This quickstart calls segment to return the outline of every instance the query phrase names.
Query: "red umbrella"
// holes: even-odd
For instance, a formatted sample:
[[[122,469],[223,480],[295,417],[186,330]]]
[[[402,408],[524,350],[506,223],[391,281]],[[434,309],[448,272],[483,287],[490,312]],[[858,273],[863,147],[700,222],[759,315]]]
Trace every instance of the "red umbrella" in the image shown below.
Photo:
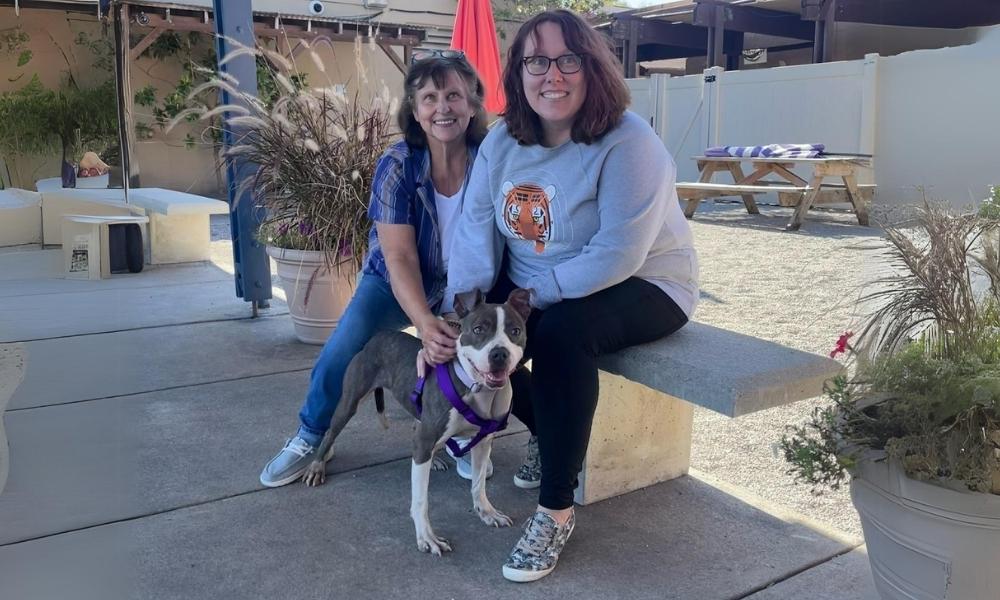
[[[502,88],[499,49],[490,0],[459,0],[456,15],[453,36],[451,44],[453,48],[463,50],[468,60],[476,69],[486,89],[485,107],[489,112],[500,113],[506,105]]]

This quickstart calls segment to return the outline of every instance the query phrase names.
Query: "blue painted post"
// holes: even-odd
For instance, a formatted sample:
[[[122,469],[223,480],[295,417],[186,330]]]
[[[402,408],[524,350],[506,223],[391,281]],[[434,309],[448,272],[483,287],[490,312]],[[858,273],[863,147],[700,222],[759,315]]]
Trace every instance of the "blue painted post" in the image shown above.
[[[257,171],[257,165],[240,160],[225,163],[232,234],[236,292],[238,296],[252,303],[254,317],[258,308],[266,308],[271,297],[271,283],[269,259],[262,244],[256,240],[256,233],[263,215],[263,208],[256,206],[253,190],[246,189],[240,197],[236,197],[239,183]],[[213,0],[217,56],[219,61],[237,47],[233,42],[249,47],[256,46],[251,0]],[[256,65],[254,57],[248,54],[237,57],[218,68],[236,79],[238,90],[252,96],[257,95]],[[229,114],[225,113],[223,121],[223,145],[228,149],[241,135],[239,128],[230,128],[227,121]],[[242,104],[242,99],[222,90],[221,101],[225,104]]]

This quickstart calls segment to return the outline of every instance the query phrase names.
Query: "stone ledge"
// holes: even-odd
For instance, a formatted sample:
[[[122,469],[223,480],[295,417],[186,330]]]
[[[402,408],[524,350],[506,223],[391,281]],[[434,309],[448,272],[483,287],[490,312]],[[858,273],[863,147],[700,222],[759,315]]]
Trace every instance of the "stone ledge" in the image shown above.
[[[601,369],[667,394],[732,417],[738,416],[820,395],[824,381],[838,374],[842,368],[841,364],[830,358],[786,347],[776,343],[692,321],[667,338],[602,357],[598,362]]]

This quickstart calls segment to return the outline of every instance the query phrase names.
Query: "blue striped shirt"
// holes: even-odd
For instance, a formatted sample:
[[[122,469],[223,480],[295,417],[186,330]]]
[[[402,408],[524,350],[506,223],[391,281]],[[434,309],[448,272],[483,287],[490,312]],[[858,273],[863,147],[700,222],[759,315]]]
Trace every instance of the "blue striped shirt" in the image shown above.
[[[416,243],[424,290],[429,308],[436,310],[443,297],[447,281],[441,247],[441,238],[438,226],[434,190],[432,186],[430,152],[425,148],[412,148],[404,140],[391,145],[380,158],[376,166],[368,215],[374,223],[393,224],[405,224],[414,227]],[[374,224],[369,233],[369,248],[363,272],[380,276],[385,282],[391,280]],[[470,145],[466,176],[468,180],[478,148]]]

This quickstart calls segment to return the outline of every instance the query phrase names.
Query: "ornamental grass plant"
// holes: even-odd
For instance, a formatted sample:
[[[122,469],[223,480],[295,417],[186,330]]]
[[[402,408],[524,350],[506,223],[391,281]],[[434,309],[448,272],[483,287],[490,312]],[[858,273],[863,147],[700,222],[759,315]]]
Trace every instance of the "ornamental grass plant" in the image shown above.
[[[257,166],[239,185],[237,197],[249,190],[261,212],[258,238],[268,246],[325,252],[327,267],[347,268],[351,276],[359,270],[365,254],[371,222],[366,215],[377,160],[395,135],[390,125],[397,103],[383,83],[380,93],[365,101],[359,92],[349,96],[344,85],[328,80],[321,86],[310,86],[305,75],[291,59],[264,47],[241,47],[222,59],[222,64],[239,55],[250,54],[270,67],[270,80],[274,85],[268,103],[239,91],[227,75],[216,74],[188,95],[192,102],[206,91],[224,90],[239,101],[213,107],[193,106],[176,115],[170,126],[193,118],[207,120],[224,113],[231,115],[224,125],[234,131],[235,141],[223,154],[224,161],[243,161]],[[321,37],[301,42],[320,75],[327,71],[316,50],[331,40]],[[355,64],[360,82],[367,82],[360,41],[355,44]]]

